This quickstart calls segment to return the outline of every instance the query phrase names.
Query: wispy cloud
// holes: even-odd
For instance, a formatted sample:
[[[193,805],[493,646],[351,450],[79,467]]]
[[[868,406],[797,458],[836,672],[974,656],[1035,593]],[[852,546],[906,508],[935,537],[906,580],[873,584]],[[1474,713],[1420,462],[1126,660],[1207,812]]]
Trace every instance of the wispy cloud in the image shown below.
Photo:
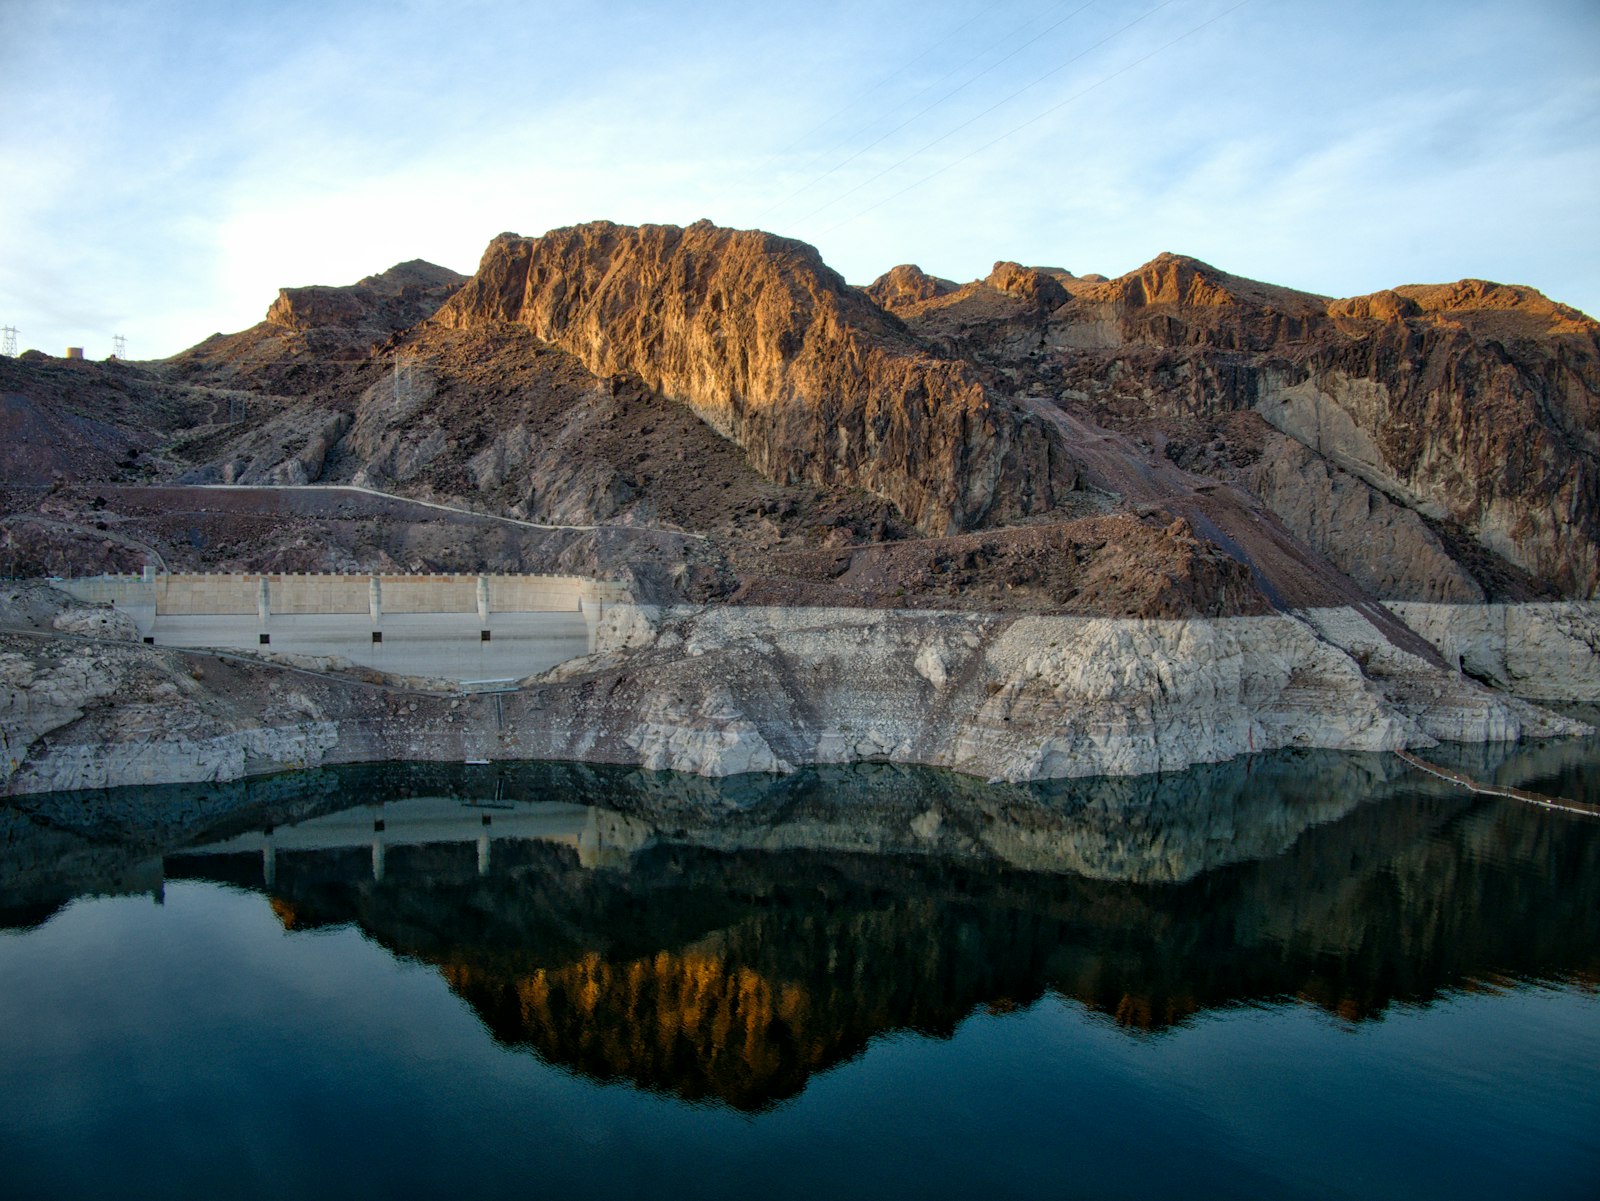
[[[1257,0],[1232,13],[1233,0],[1100,0],[1090,8],[1045,0],[860,6],[831,0],[780,10],[719,1],[694,5],[470,2],[211,4],[180,0],[93,4],[16,0],[0,9],[0,100],[7,106],[0,151],[13,169],[0,193],[0,318],[46,349],[126,333],[136,354],[167,354],[215,330],[255,322],[280,285],[347,281],[417,255],[469,270],[491,235],[592,219],[758,223],[813,240],[848,277],[863,281],[901,260],[967,279],[1004,256],[1114,273],[1168,249],[1193,253],[1233,270],[1330,293],[1480,273],[1531,283],[1592,311],[1600,310],[1600,276],[1589,216],[1600,187],[1600,10],[1582,0],[1504,6],[1483,1],[1306,5]],[[1147,11],[1149,19],[1084,52]]]

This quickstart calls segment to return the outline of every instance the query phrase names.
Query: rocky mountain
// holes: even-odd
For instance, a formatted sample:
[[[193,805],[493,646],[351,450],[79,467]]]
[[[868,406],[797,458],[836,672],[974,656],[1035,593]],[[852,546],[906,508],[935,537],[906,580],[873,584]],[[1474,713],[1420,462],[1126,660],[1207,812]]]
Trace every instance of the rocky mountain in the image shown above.
[[[235,537],[220,509],[191,524],[187,545],[120,486],[352,484],[538,524],[703,534],[677,577],[688,595],[895,607],[920,604],[1134,616],[1213,614],[1390,601],[1470,602],[1593,597],[1600,584],[1600,325],[1528,289],[1469,280],[1336,300],[1244,279],[1172,254],[1116,279],[1007,262],[965,286],[901,265],[865,288],[850,288],[809,246],[760,231],[598,223],[492,241],[472,278],[414,260],[347,287],[284,288],[259,325],[153,364],[0,363],[8,515],[0,530],[14,561],[109,562],[146,543],[179,564],[347,569],[358,562],[424,568],[450,560],[435,540],[396,560],[401,540],[341,536],[336,515],[297,510],[294,545],[270,528]],[[632,554],[621,536],[586,564],[563,542],[563,570],[619,571]]]
[[[270,360],[282,351],[282,340],[272,335],[284,332],[301,335],[297,350],[334,358],[364,359],[395,334],[429,318],[447,298],[466,282],[467,277],[423,260],[410,260],[348,286],[318,285],[282,288],[268,309],[263,325],[233,336],[216,334],[177,358],[181,362]]]
[[[1050,428],[988,389],[965,361],[935,358],[824,264],[811,246],[759,232],[726,230],[701,222],[689,227],[585,225],[530,239],[504,234],[491,243],[476,276],[438,312],[436,323],[461,330],[513,322],[571,353],[598,376],[635,375],[650,389],[683,404],[744,451],[754,469],[771,480],[867,490],[890,501],[913,526],[934,535],[1050,512],[1075,484],[1074,466]]]
[[[1017,295],[1015,264],[999,264],[990,279],[896,308],[909,328],[942,353],[968,356],[1015,392],[1044,395],[1057,406],[1134,437],[1140,445],[1189,471],[1234,483],[1264,502],[1289,528],[1370,592],[1395,599],[1469,601],[1542,595],[1593,596],[1597,585],[1597,406],[1600,402],[1600,324],[1529,289],[1470,280],[1448,285],[1406,287],[1340,301],[1246,280],[1187,257],[1164,255],[1115,280],[1078,279],[1058,270],[1035,273],[1061,285],[1066,297],[1045,315],[1031,295]]]
[[[1335,300],[1255,282],[1170,254],[1115,280],[1007,261],[963,286],[907,266],[853,289],[804,244],[754,231],[598,224],[493,240],[472,278],[413,261],[347,288],[286,288],[259,324],[157,363],[0,359],[0,561],[9,575],[86,575],[109,570],[546,571],[601,577],[618,585],[582,656],[483,704],[404,677],[373,681],[329,666],[223,667],[119,638],[68,606],[40,628],[0,613],[0,782],[11,792],[252,774],[297,765],[382,759],[569,758],[722,775],[862,760],[924,763],[1009,780],[1158,772],[1286,746],[1370,751],[1570,733],[1581,728],[1530,703],[1592,703],[1600,686],[1600,445],[1600,325],[1527,289],[1470,281]]]

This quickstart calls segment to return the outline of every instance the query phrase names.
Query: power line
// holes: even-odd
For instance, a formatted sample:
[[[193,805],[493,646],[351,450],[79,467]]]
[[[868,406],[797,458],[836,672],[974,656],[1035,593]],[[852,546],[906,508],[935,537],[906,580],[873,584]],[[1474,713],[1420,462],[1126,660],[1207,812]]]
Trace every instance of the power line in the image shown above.
[[[0,328],[0,355],[7,357],[15,357],[17,353],[17,339],[18,331],[16,327],[8,325]]]
[[[1004,64],[1092,6],[1096,0],[1089,0],[1005,55],[915,112],[910,116],[780,200],[757,216],[758,222],[793,199],[825,180],[847,165]],[[923,95],[987,52],[986,50],[971,57],[912,98],[913,103]],[[1003,43],[1032,23],[1031,19],[1010,32],[993,44],[990,49]]]
[[[114,335],[112,339],[113,345],[113,357],[117,359],[122,360],[126,358],[126,337],[121,335]]]
[[[1240,0],[1236,4],[1197,25],[1075,93],[1048,107],[1030,118],[939,168],[904,188],[885,197],[823,231],[824,236],[852,222],[897,198],[921,187],[933,179],[1093,91],[1245,6],[1251,0]]]
[[[794,224],[799,225],[866,187],[959,132],[999,109],[1052,76],[1059,73],[1140,23],[1173,4],[1177,0],[1163,0],[1160,4],[1120,27],[1107,36],[1016,90],[981,112],[966,120],[850,189],[842,193],[801,217]]]

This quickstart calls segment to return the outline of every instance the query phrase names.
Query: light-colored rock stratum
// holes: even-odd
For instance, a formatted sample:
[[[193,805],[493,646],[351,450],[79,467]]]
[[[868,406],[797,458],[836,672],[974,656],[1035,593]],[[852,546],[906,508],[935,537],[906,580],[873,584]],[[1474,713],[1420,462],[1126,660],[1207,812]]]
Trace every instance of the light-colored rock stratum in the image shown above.
[[[1176,621],[813,608],[624,605],[608,605],[598,625],[596,650],[504,695],[463,695],[372,675],[307,672],[280,664],[152,648],[115,638],[50,635],[16,627],[0,636],[0,766],[8,793],[238,777],[288,767],[377,760],[564,759],[625,763],[709,775],[788,771],[803,764],[875,761],[930,764],[1008,781],[1169,771],[1254,751],[1306,747],[1364,751],[1583,732],[1581,726],[1394,647],[1367,618],[1353,609]],[[1600,644],[1600,613],[1574,607],[1562,620]],[[1583,670],[1592,689],[1600,671],[1592,654]],[[1533,626],[1506,624],[1513,641]]]

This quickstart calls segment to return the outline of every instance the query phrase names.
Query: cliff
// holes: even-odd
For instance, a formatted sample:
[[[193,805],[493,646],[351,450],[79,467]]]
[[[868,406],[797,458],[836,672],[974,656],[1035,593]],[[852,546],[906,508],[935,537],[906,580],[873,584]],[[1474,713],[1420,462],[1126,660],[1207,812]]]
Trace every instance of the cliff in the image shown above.
[[[893,312],[954,292],[958,286],[954,281],[928,275],[913,263],[894,267],[861,291],[884,311]]]
[[[1355,300],[1333,301],[1234,280],[1189,261],[1165,258],[1076,301],[1056,318],[1066,332],[1082,317],[1101,323],[1114,319],[1123,347],[1206,348],[1217,367],[1235,370],[1238,384],[1202,402],[1248,407],[1339,469],[1425,518],[1448,522],[1494,554],[1567,596],[1592,597],[1600,585],[1600,439],[1600,325],[1532,291],[1475,281],[1428,287],[1406,287]],[[1191,392],[1171,398],[1175,408],[1193,405]]]
[[[215,334],[162,364],[169,378],[195,385],[244,384],[243,391],[267,393],[280,401],[305,393],[307,382],[323,382],[328,364],[335,361],[358,363],[371,357],[397,334],[430,317],[467,278],[447,268],[418,259],[406,261],[349,285],[311,285],[281,288],[258,325],[233,334]]]
[[[710,225],[624,227],[602,222],[554,231],[536,239],[504,234],[491,243],[475,276],[436,314],[436,323],[461,330],[514,322],[576,356],[598,376],[635,375],[648,387],[682,403],[743,449],[755,469],[771,479],[868,490],[894,503],[910,522],[927,533],[944,534],[1051,510],[1075,484],[1074,465],[1050,430],[990,391],[968,364],[931,356],[821,261],[812,247],[761,232],[727,230]]]
[[[1266,502],[1294,533],[1369,590],[1394,600],[1520,600],[1542,595],[1593,598],[1600,579],[1600,323],[1529,288],[1469,279],[1444,285],[1410,285],[1339,301],[1235,276],[1192,258],[1165,253],[1131,273],[1099,283],[1051,272],[1065,290],[1041,326],[1037,307],[1017,297],[1014,264],[977,283],[900,307],[899,316],[929,345],[1003,374],[1018,391],[1137,438],[1187,468],[1237,484]],[[1230,418],[1253,413],[1309,452],[1311,458]],[[1306,486],[1325,498],[1308,506]]]

